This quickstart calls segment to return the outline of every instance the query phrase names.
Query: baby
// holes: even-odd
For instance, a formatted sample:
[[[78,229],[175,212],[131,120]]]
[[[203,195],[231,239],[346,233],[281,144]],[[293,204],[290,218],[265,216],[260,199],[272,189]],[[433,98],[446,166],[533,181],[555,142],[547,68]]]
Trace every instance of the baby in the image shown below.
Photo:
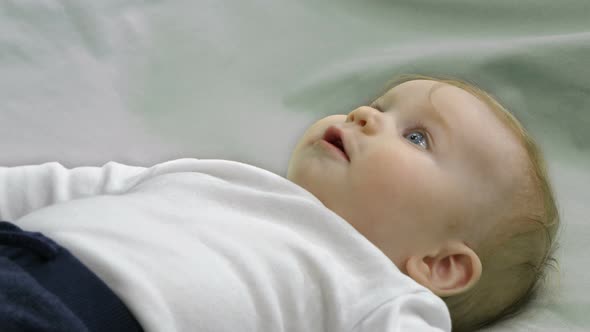
[[[458,80],[413,75],[400,77],[380,98],[347,114],[324,117],[307,130],[293,152],[285,178],[254,166],[227,160],[178,159],[147,168],[128,166],[112,162],[100,167],[65,168],[58,162],[0,169],[0,221],[0,255],[0,289],[17,289],[0,295],[0,330],[7,331],[42,325],[45,331],[344,331],[452,331],[470,331],[514,314],[529,301],[551,256],[559,220],[543,161],[538,149],[515,118],[483,91]]]

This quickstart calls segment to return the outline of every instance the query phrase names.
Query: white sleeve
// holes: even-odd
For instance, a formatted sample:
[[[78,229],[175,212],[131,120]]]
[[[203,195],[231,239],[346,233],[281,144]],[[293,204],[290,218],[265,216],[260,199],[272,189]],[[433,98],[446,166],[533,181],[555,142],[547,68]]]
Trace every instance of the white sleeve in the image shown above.
[[[443,300],[430,294],[423,292],[418,293],[407,294],[383,303],[356,324],[352,331],[355,332],[401,332],[410,331],[433,332],[451,332],[451,323],[449,311]]]
[[[108,194],[116,194],[127,190],[140,180],[141,174],[146,172],[146,168],[142,167],[128,166],[114,162],[109,162],[101,167],[80,167],[68,169],[57,162],[51,162],[38,165],[32,165],[13,167],[0,167],[0,220],[13,221],[37,209],[61,202],[95,195]]]

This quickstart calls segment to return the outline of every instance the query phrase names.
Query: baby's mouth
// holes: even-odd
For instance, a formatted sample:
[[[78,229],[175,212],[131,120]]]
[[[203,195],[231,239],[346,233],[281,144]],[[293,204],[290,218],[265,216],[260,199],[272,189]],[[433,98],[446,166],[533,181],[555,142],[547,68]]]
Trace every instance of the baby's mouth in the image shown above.
[[[323,137],[323,139],[337,148],[342,152],[348,161],[350,161],[350,159],[346,150],[345,140],[344,142],[343,137],[342,131],[338,128],[334,126],[330,126],[326,131]]]

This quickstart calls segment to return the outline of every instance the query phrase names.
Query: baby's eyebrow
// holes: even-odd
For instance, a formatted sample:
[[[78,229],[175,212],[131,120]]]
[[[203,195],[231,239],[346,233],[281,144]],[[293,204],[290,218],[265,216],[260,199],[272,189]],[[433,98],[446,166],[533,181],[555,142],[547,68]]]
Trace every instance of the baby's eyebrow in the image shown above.
[[[432,102],[432,95],[438,88],[446,86],[443,84],[436,84],[431,87],[428,93],[428,107],[426,107],[426,112],[430,114],[437,123],[441,125],[448,135],[450,132],[450,127],[449,123],[442,113]],[[386,108],[385,104],[389,107],[396,104],[398,102],[399,96],[394,94],[384,97],[382,96],[378,98],[371,102],[370,106],[381,110],[385,113],[387,106]],[[385,98],[385,103],[382,102]]]
[[[446,118],[443,116],[441,111],[433,104],[432,99],[432,95],[436,89],[437,85],[434,85],[430,90],[428,94],[428,102],[430,107],[427,108],[429,112],[433,117],[447,132],[447,134],[450,130],[450,127],[448,122]],[[439,87],[443,87],[441,86],[439,85]]]

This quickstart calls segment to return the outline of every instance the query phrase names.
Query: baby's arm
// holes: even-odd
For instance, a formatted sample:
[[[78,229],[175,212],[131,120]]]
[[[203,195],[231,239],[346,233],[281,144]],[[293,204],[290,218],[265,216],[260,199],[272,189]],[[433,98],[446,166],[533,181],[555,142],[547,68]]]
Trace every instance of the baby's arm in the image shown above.
[[[32,165],[13,167],[0,167],[0,220],[13,221],[37,209],[61,202],[95,195],[108,194],[115,194],[126,191],[135,184],[147,169],[143,167],[128,166],[113,162],[107,163],[101,167],[80,167],[68,169],[57,162],[50,162],[39,165]]]

